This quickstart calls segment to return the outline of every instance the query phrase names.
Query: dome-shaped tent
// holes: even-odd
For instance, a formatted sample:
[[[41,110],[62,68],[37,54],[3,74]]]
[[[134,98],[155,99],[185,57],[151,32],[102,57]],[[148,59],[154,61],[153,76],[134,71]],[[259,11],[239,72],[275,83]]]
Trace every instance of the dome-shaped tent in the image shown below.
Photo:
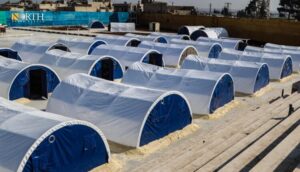
[[[293,67],[294,71],[300,72],[300,51],[288,50],[277,49],[263,48],[251,46],[247,46],[244,51],[247,52],[253,52],[266,53],[281,56],[290,56],[292,58],[293,62]]]
[[[24,97],[31,99],[47,98],[49,93],[51,93],[58,84],[59,84],[60,80],[56,73],[50,68],[46,66],[38,64],[30,64],[23,62],[11,59],[5,58],[0,58],[0,96],[8,99],[13,100],[18,99]]]
[[[53,49],[59,49],[61,50],[70,52],[70,49],[64,45],[59,43],[50,43],[40,42],[27,40],[23,40],[17,42],[12,45],[11,49],[16,50],[14,51],[18,52],[20,59],[15,59],[18,60],[30,63],[37,63],[40,59],[45,53],[46,52]]]
[[[269,84],[269,70],[268,65],[264,63],[248,62],[241,61],[225,60],[218,59],[200,58],[194,55],[189,55],[184,61],[181,67],[183,69],[193,69],[203,71],[219,72],[228,73],[232,76],[234,83],[234,87],[236,92],[247,94],[252,94]]]
[[[127,46],[137,47],[141,41],[139,39],[130,37],[122,36],[113,35],[103,34],[98,34],[95,38],[96,40],[100,40],[104,42],[108,45],[115,45],[124,46],[129,47]]]
[[[218,58],[219,55],[223,48],[222,48],[221,44],[217,43],[203,42],[192,41],[176,39],[172,39],[171,42],[171,43],[175,44],[190,45],[194,46],[197,50],[200,57],[213,58]]]
[[[233,81],[230,75],[225,73],[219,73],[202,71],[178,69],[164,68],[152,65],[137,62],[132,65],[124,75],[123,82],[124,83],[133,85],[142,86],[154,89],[167,90],[174,90],[182,92],[186,96],[189,101],[191,105],[192,111],[195,114],[208,114],[212,113],[217,109],[223,106],[228,103],[234,99],[234,88]]]
[[[105,29],[105,25],[101,22],[97,20],[94,20],[90,22],[88,26],[88,28],[93,29]]]
[[[134,47],[128,47],[112,45],[107,46],[103,45],[98,47],[94,50],[92,54],[95,55],[107,55],[112,56],[119,60],[121,64],[124,71],[135,62],[139,61],[140,62],[147,63],[159,66],[164,66],[164,61],[162,55],[159,51],[149,49]]]
[[[219,38],[218,35],[218,33],[214,30],[208,29],[204,28],[206,29],[200,29],[193,32],[190,36],[190,37],[192,40],[196,40],[200,37],[204,37],[215,38],[215,39]]]
[[[87,55],[91,54],[92,51],[97,47],[103,44],[106,44],[106,42],[98,40],[92,39],[88,39],[70,38],[62,38],[57,41],[57,43],[63,44],[71,50],[71,52],[76,53],[87,54]]]
[[[162,43],[168,43],[168,41],[164,36],[156,35],[141,35],[129,33],[125,34],[126,37],[136,38],[140,40],[141,41],[150,41]]]
[[[296,46],[289,46],[276,44],[268,43],[263,47],[265,48],[276,49],[287,50],[300,51],[300,47]]]
[[[189,35],[185,35],[183,34],[179,35],[174,33],[169,33],[155,32],[151,32],[150,35],[155,36],[162,36],[166,39],[168,40],[166,41],[170,42],[171,39],[177,39],[186,40],[190,40],[190,39]]]
[[[63,79],[73,74],[78,73],[82,73],[112,81],[121,79],[123,76],[123,71],[120,62],[115,58],[111,56],[105,55],[84,55],[76,53],[72,53],[59,50],[50,50],[44,54],[44,56],[40,59],[39,63],[49,66],[55,70],[62,80]]]
[[[264,53],[246,52],[239,51],[231,49],[223,49],[223,50],[220,54],[219,59],[230,60],[248,61],[252,62],[256,62],[265,63],[268,65],[269,69],[270,79],[273,79],[278,80],[286,77],[292,74],[293,70],[293,61],[291,57],[289,56],[283,56]]]
[[[140,87],[135,87],[119,83],[116,83],[100,79],[83,74],[74,74],[63,81],[55,90],[48,103],[47,111],[58,113],[65,116],[74,117],[78,119],[89,121],[101,129],[107,138],[109,140],[119,144],[134,147],[139,147],[161,138],[173,132],[183,128],[192,123],[192,117],[190,108],[188,102],[181,93],[174,91],[165,92],[161,91],[148,89]]]
[[[19,56],[18,52],[12,49],[8,48],[0,48],[0,56],[12,59],[19,60],[21,61],[21,57]]]
[[[100,130],[90,123],[50,113],[44,112],[13,102],[0,98],[0,153],[0,172],[14,172],[51,171],[89,171],[96,167],[104,164],[108,162],[110,157],[110,151],[106,139],[103,135]]]
[[[228,31],[224,28],[220,27],[211,27],[207,28],[207,26],[205,29],[214,31],[216,33],[218,37],[218,38],[222,38],[229,37]]]
[[[179,67],[186,56],[193,54],[198,55],[198,53],[197,49],[193,46],[187,45],[173,44],[169,44],[159,43],[148,41],[143,41],[139,46],[139,47],[144,48],[153,49],[158,51],[162,53],[163,55],[164,62],[166,66]]]
[[[223,48],[233,49],[237,50],[241,50],[242,49],[240,48],[245,46],[245,44],[242,40],[236,39],[225,39],[227,38],[221,39],[217,39],[204,37],[200,37],[196,40],[199,42],[206,42],[217,43],[221,44]]]
[[[206,28],[203,26],[181,26],[178,31],[178,34],[181,35],[188,35],[190,36],[193,32],[198,30]]]

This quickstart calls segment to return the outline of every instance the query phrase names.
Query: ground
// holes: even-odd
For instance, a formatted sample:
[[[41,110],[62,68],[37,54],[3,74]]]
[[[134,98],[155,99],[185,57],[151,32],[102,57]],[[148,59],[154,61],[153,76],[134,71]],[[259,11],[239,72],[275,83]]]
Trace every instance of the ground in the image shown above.
[[[256,96],[238,96],[232,104],[222,109],[229,112],[219,114],[215,114],[208,118],[204,118],[199,116],[194,116],[194,124],[200,127],[198,130],[193,129],[189,135],[182,137],[180,134],[168,139],[172,140],[167,144],[163,141],[154,145],[156,151],[151,151],[150,148],[143,151],[122,147],[111,143],[112,163],[104,167],[95,169],[94,171],[108,170],[113,171],[200,171],[247,171],[251,169],[254,171],[266,171],[260,170],[262,166],[265,168],[269,165],[277,169],[295,169],[299,161],[299,146],[297,145],[288,153],[293,152],[293,156],[284,154],[277,156],[288,160],[293,159],[286,164],[270,164],[270,162],[259,166],[272,152],[276,147],[280,150],[280,146],[287,137],[298,125],[297,121],[300,119],[300,113],[295,112],[295,115],[288,116],[289,106],[291,104],[297,109],[300,105],[300,97],[297,93],[292,95],[291,90],[292,83],[300,80],[300,74],[293,74],[293,76],[288,78],[283,81],[273,81],[268,87],[264,89]],[[0,36],[0,47],[9,47],[16,41],[22,39],[33,39],[39,41],[54,41],[59,38],[64,37],[68,35],[53,34],[25,31],[17,31],[9,30],[6,34]],[[41,109],[45,109],[47,101],[20,101],[25,104],[31,106]],[[284,97],[281,97],[284,89]]]

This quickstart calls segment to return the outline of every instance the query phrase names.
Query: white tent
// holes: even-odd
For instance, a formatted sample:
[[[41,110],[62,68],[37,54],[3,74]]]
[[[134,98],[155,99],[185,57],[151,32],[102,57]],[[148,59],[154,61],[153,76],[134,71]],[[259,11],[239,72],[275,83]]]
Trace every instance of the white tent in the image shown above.
[[[193,46],[187,45],[173,44],[169,44],[159,43],[148,41],[144,41],[138,45],[142,48],[154,49],[162,53],[163,55],[164,62],[166,66],[179,67],[182,63],[182,62],[187,55],[192,54],[198,55],[197,49]]]
[[[40,42],[28,40],[20,40],[22,41],[18,41],[12,45],[11,49],[12,49],[18,52],[20,59],[15,59],[18,60],[31,63],[37,63],[40,59],[40,57],[44,55],[48,50],[56,49],[60,49],[66,51],[70,51],[70,49],[64,45],[63,44],[55,43],[50,43]]]
[[[152,65],[136,62],[138,63],[133,64],[124,75],[123,83],[134,85],[147,87],[148,88],[164,90],[176,90],[182,92],[186,96],[189,101],[191,105],[192,111],[195,114],[209,114],[214,112],[218,108],[223,106],[229,102],[234,99],[234,88],[233,81],[230,74],[191,70],[164,68]]]
[[[221,45],[222,44],[217,43],[205,42],[200,42],[188,40],[173,39],[172,38],[171,43],[175,44],[190,45],[194,46],[197,49],[198,53],[199,56],[209,58],[218,58],[219,54],[222,50],[223,49]]]
[[[111,35],[105,34],[98,34],[95,38],[96,40],[100,40],[105,42],[108,45],[115,45],[126,46],[130,46],[137,47],[138,45],[141,41],[139,39],[135,38],[128,37],[124,36]]]
[[[103,44],[106,44],[106,42],[98,40],[92,39],[93,38],[88,39],[76,38],[61,38],[56,42],[62,44],[69,48],[70,51],[76,53],[87,54],[91,54],[92,51],[97,47]]]
[[[104,56],[102,55],[107,55],[115,57],[120,63],[121,64],[124,71],[135,62],[139,61],[140,62],[148,63],[160,66],[164,66],[164,61],[161,53],[155,50],[148,49],[135,47],[128,47],[113,45],[109,45],[107,46],[103,45],[98,47],[94,50],[92,54],[95,55],[99,55]]]
[[[56,73],[50,68],[44,65],[38,64],[30,64],[23,62],[11,59],[5,58],[0,58],[0,96],[6,98],[10,100],[18,99],[24,97],[31,99],[47,98],[49,93],[51,93],[59,83],[60,79]]]
[[[2,172],[49,171],[88,171],[108,162],[110,158],[110,151],[106,139],[100,130],[95,126],[90,123],[50,113],[44,112],[24,106],[23,105],[0,98],[0,170]]]
[[[282,56],[290,56],[292,58],[293,62],[293,67],[294,71],[300,72],[300,51],[290,50],[281,49],[263,48],[251,46],[247,46],[244,51],[249,52],[270,53],[268,54],[270,54]]]
[[[225,38],[221,39],[217,39],[205,37],[200,37],[196,40],[199,42],[206,42],[217,43],[221,44],[223,48],[233,49],[238,50],[240,50],[240,47],[244,44],[245,44],[242,40],[236,39],[227,39]]]
[[[190,40],[190,39],[189,35],[185,35],[183,34],[179,35],[175,33],[169,33],[155,32],[151,32],[150,35],[155,36],[163,36],[166,40],[167,38],[168,42],[172,39],[179,39],[186,40]]]
[[[120,144],[133,147],[138,147],[143,146],[151,142],[159,139],[173,132],[183,128],[192,123],[192,117],[190,108],[188,102],[181,93],[174,91],[163,92],[161,91],[148,89],[140,87],[135,87],[119,83],[112,82],[100,79],[83,74],[75,74],[62,81],[53,94],[48,102],[47,111],[91,122],[102,130],[108,140]]]
[[[190,37],[192,40],[196,40],[200,37],[204,37],[215,38],[215,39],[219,38],[218,35],[218,33],[214,30],[210,29],[206,29],[206,28],[204,29],[200,29],[193,32],[190,36]]]
[[[63,79],[73,74],[78,73],[84,73],[93,76],[109,80],[117,80],[122,79],[123,75],[123,71],[120,62],[115,58],[111,56],[105,55],[84,55],[77,53],[72,53],[59,50],[50,50],[43,55],[40,60],[39,63],[49,66],[55,70],[59,76]]]
[[[245,61],[256,62],[265,63],[268,65],[269,69],[270,79],[273,79],[278,80],[288,76],[292,74],[293,70],[293,61],[291,57],[289,56],[284,56],[265,53],[246,52],[234,50],[232,49],[223,49],[223,50],[220,54],[219,59],[230,60],[236,60]]]
[[[127,23],[115,22],[111,22],[109,26],[110,30],[109,28],[110,32],[134,32],[136,31],[135,24],[136,23]]]
[[[274,49],[289,50],[296,51],[300,51],[300,47],[298,46],[291,46],[283,45],[268,43],[263,47],[266,48]]]
[[[247,94],[252,94],[269,84],[269,70],[268,65],[264,63],[248,62],[232,60],[211,59],[207,58],[200,58],[194,55],[189,55],[184,61],[181,67],[183,69],[193,69],[202,71],[219,72],[228,73],[232,76],[234,83],[234,87],[236,92]]]
[[[203,26],[181,26],[178,31],[178,34],[181,35],[189,35],[189,36],[194,32],[198,30],[206,28]]]
[[[126,34],[125,35],[125,36],[133,38],[136,38],[140,40],[141,41],[150,41],[162,43],[168,43],[168,41],[164,36],[156,35],[143,35],[128,33]]]
[[[228,31],[224,28],[220,27],[207,27],[204,29],[209,30],[211,30],[215,32],[218,36],[218,38],[222,38],[229,37]]]

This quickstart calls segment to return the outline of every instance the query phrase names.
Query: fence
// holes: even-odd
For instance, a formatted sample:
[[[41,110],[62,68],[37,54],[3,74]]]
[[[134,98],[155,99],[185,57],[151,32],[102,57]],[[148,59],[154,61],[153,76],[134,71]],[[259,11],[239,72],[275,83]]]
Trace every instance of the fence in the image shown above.
[[[111,22],[127,22],[129,17],[129,13],[125,12],[51,12],[29,11],[2,11],[0,14],[0,22],[7,25],[11,27],[22,26],[53,26],[76,25],[87,25],[94,20],[98,20],[107,25]]]

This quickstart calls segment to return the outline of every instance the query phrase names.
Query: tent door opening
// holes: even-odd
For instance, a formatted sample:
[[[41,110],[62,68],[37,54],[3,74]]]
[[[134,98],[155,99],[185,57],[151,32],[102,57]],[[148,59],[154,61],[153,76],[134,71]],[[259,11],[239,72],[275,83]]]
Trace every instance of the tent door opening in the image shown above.
[[[34,70],[30,70],[29,72],[29,76],[28,89],[28,93],[29,93],[27,98],[32,99],[43,99],[48,98],[47,85],[47,76],[46,71],[45,71],[41,69],[36,69]]]
[[[113,75],[114,71],[114,64],[112,60],[110,59],[104,59],[104,61],[103,59],[101,63],[103,64],[101,65],[102,67],[100,71],[99,70],[100,74],[98,74],[98,77],[108,80],[113,81],[114,79]]]
[[[138,45],[142,42],[135,40],[131,41],[131,42],[128,46],[134,47],[138,47]]]
[[[160,54],[153,53],[149,54],[149,64],[160,66],[163,66],[162,57],[162,55]]]

